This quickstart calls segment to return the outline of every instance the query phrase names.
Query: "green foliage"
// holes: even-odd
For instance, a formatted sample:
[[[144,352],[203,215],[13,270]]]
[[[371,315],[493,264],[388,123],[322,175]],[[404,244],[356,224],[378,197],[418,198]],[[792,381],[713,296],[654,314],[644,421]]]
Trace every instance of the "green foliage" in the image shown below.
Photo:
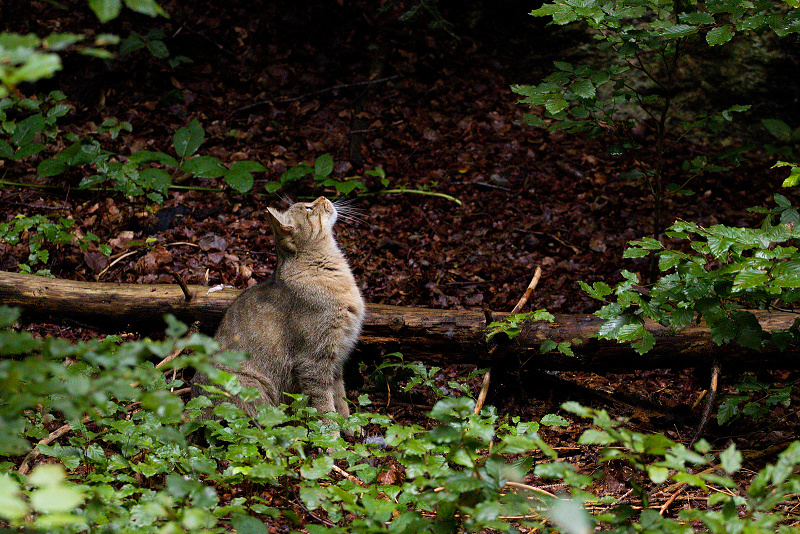
[[[732,444],[715,459],[704,441],[689,449],[662,436],[637,433],[606,413],[568,402],[563,408],[593,423],[580,437],[582,447],[599,449],[600,464],[624,462],[635,481],[682,482],[709,496],[707,510],[683,509],[675,520],[646,507],[648,495],[642,482],[631,485],[645,506],[637,511],[609,496],[594,496],[588,491],[602,472],[582,475],[569,461],[561,461],[536,432],[542,424],[555,428],[571,425],[566,417],[550,415],[537,422],[499,416],[493,406],[473,415],[474,401],[468,397],[444,398],[435,403],[424,426],[399,424],[382,415],[358,411],[345,419],[335,414],[318,414],[300,394],[281,407],[259,406],[255,426],[244,412],[223,400],[233,392],[249,395],[230,375],[209,366],[213,358],[233,366],[243,355],[217,352],[217,343],[169,317],[166,340],[122,342],[115,336],[73,344],[60,339],[40,339],[12,328],[19,311],[2,307],[0,315],[0,460],[8,473],[0,478],[0,519],[13,528],[57,533],[150,531],[208,533],[266,531],[272,518],[301,526],[292,507],[277,506],[278,499],[300,501],[321,523],[301,525],[310,533],[518,532],[517,526],[551,532],[560,524],[565,532],[589,532],[598,526],[609,532],[691,532],[685,521],[699,522],[712,532],[729,532],[724,525],[748,532],[773,532],[789,523],[781,508],[800,488],[800,479],[791,473],[800,462],[800,443],[794,443],[742,489],[732,477],[742,469],[742,455]],[[175,392],[186,385],[173,372],[188,365],[207,372],[223,402],[215,405],[206,396],[185,401]],[[54,423],[69,422],[72,430],[56,442],[46,440],[37,447],[48,458],[25,476],[14,470],[32,444],[46,439]],[[563,482],[573,497],[548,498],[521,483],[530,474]],[[330,431],[359,426],[381,433],[385,438],[350,444]],[[158,370],[153,363],[172,354],[181,354]],[[582,503],[601,506],[599,515],[589,516]],[[717,461],[720,473],[697,469]],[[197,433],[205,433],[206,446],[196,445]],[[198,418],[210,408],[218,419]],[[266,491],[277,499],[264,501]],[[424,371],[425,380],[436,371]],[[543,524],[545,516],[556,525]],[[364,394],[360,404],[370,405]]]
[[[151,29],[145,36],[135,31],[131,31],[128,37],[124,38],[120,44],[120,54],[124,56],[145,48],[155,59],[166,60],[173,69],[183,63],[192,63],[191,59],[184,56],[170,57],[170,53],[168,48],[164,41],[166,36],[162,29]]]
[[[39,141],[43,138],[50,141],[55,139],[58,133],[57,120],[70,112],[72,108],[64,102],[66,97],[61,91],[53,91],[40,99],[19,98],[15,96],[0,99],[0,158],[15,160],[21,160],[34,156],[45,149],[45,144]]]
[[[17,86],[24,82],[33,82],[53,76],[61,67],[59,52],[74,49],[84,54],[104,58],[114,57],[105,47],[115,44],[118,40],[115,36],[106,34],[97,35],[90,46],[80,46],[76,44],[85,40],[85,36],[71,33],[54,33],[42,38],[33,34],[22,34],[3,32],[0,35],[0,84],[0,98],[13,94],[18,94]]]
[[[301,163],[290,168],[281,175],[279,182],[266,183],[267,191],[273,193],[278,191],[289,183],[298,181],[309,176],[313,177],[314,187],[332,187],[339,193],[345,195],[355,192],[365,193],[369,190],[362,177],[355,176],[336,179],[331,176],[334,169],[334,161],[332,155],[325,153],[316,158],[313,166],[306,163]],[[418,194],[442,198],[460,205],[461,201],[447,194],[432,191],[428,188],[418,189],[411,189],[404,186],[392,189],[387,186],[391,183],[382,167],[378,167],[365,171],[364,176],[379,178],[380,188],[375,192],[383,194],[396,194],[403,193]]]
[[[600,458],[601,463],[621,461],[656,484],[674,481],[709,493],[708,507],[704,509],[683,508],[676,519],[661,516],[657,509],[648,509],[649,495],[639,483],[632,486],[645,507],[638,511],[624,504],[618,504],[609,510],[592,518],[600,523],[605,531],[622,533],[634,531],[690,534],[693,530],[689,523],[701,523],[710,533],[719,534],[737,532],[793,532],[789,516],[781,510],[781,505],[800,489],[800,478],[792,472],[800,462],[800,442],[794,442],[778,456],[778,461],[763,468],[744,491],[735,491],[740,485],[732,476],[741,471],[743,464],[743,456],[732,443],[721,453],[717,462],[709,453],[710,445],[701,439],[692,450],[661,435],[647,435],[629,430],[621,421],[611,419],[604,410],[593,410],[574,403],[565,403],[565,409],[582,417],[590,418],[595,428],[585,431],[579,440],[582,445],[602,447]],[[697,469],[708,464],[717,465],[723,473]]]
[[[782,161],[778,161],[772,168],[781,167],[790,167],[790,174],[784,181],[782,185],[784,187],[793,187],[800,183],[800,167],[795,163],[790,163]]]
[[[123,0],[88,0],[89,6],[101,22],[107,22],[114,19],[120,15],[123,4]],[[158,4],[155,0],[124,0],[124,5],[135,12],[153,17],[158,16],[168,17],[168,15]]]
[[[35,215],[31,216],[17,215],[13,221],[6,223],[0,223],[0,238],[11,245],[15,245],[21,241],[27,240],[29,252],[28,262],[19,265],[20,272],[31,273],[32,267],[41,264],[48,264],[50,251],[47,247],[54,245],[77,244],[81,250],[85,250],[94,242],[98,242],[99,238],[91,232],[85,235],[78,236],[72,229],[75,220],[62,218],[57,216],[50,217],[42,215]],[[101,244],[100,249],[107,257],[111,252],[109,247]],[[51,275],[48,269],[40,269],[34,274],[43,275]]]
[[[677,222],[666,232],[670,238],[686,243],[691,252],[667,249],[663,244],[651,238],[634,241],[624,254],[625,258],[640,258],[655,254],[659,270],[664,273],[646,295],[637,288],[638,276],[623,270],[624,281],[613,288],[598,282],[592,287],[581,281],[580,286],[592,297],[607,302],[596,314],[606,320],[598,333],[601,338],[633,343],[633,347],[640,353],[646,353],[656,343],[653,335],[643,327],[645,319],[651,319],[664,326],[681,329],[702,318],[710,329],[712,338],[717,345],[734,341],[742,346],[757,350],[770,343],[782,350],[797,339],[799,322],[786,330],[764,331],[753,314],[745,309],[767,309],[795,303],[800,296],[800,254],[793,242],[800,237],[800,230],[794,226],[799,220],[797,211],[783,195],[775,194],[777,207],[771,210],[754,210],[767,213],[761,228],[738,228],[716,225],[706,229],[694,223]],[[613,294],[614,301],[606,301]]]
[[[359,177],[344,178],[339,180],[332,177],[334,162],[332,155],[326,153],[317,157],[312,166],[305,163],[301,163],[290,168],[281,175],[279,181],[266,184],[267,191],[276,192],[290,182],[298,181],[308,176],[312,176],[315,187],[333,187],[337,192],[345,195],[357,190],[366,191],[367,187]],[[385,176],[381,168],[377,167],[374,171],[367,171],[367,175],[373,176],[380,175]]]
[[[487,342],[491,342],[498,334],[504,334],[509,340],[514,338],[522,332],[519,325],[527,321],[546,321],[552,323],[554,320],[554,316],[545,310],[535,310],[537,311],[509,315],[505,317],[500,321],[494,321],[487,326],[487,333],[486,338]],[[567,341],[557,342],[550,340],[545,340],[539,345],[540,353],[543,354],[555,350],[567,356],[575,356],[571,349],[572,343]]]
[[[53,33],[43,37],[32,34],[20,34],[8,32],[1,32],[0,39],[0,98],[13,94],[20,96],[16,88],[22,82],[34,82],[52,76],[62,68],[59,52],[74,50],[86,55],[109,59],[114,57],[105,47],[119,43],[119,37],[108,34],[98,34],[90,46],[78,45],[85,40],[87,36],[73,33]],[[121,12],[122,0],[88,0],[88,4],[101,22],[107,22],[117,17]],[[167,16],[166,12],[153,0],[124,0],[125,5],[133,11],[152,16]]]
[[[717,413],[717,421],[722,425],[743,417],[758,420],[767,416],[771,408],[780,405],[788,408],[791,402],[790,394],[795,384],[782,385],[778,387],[762,382],[752,375],[747,375],[743,380],[733,386],[739,394],[726,395],[721,398]]]
[[[90,189],[109,182],[116,191],[126,196],[137,197],[145,196],[150,201],[162,203],[172,185],[173,176],[181,170],[199,179],[223,178],[230,187],[243,194],[251,190],[254,183],[253,173],[265,172],[266,168],[258,162],[246,160],[234,162],[227,168],[218,158],[196,154],[205,138],[205,130],[196,118],[173,135],[173,147],[177,158],[161,151],[142,150],[131,154],[126,158],[103,148],[99,140],[93,136],[80,138],[72,134],[64,135],[66,147],[55,155],[38,162],[37,173],[43,178],[58,176],[72,169],[79,169],[83,175],[78,187]],[[0,101],[0,157],[16,160],[22,160],[38,155],[47,147],[41,140],[55,141],[60,135],[56,121],[71,111],[71,107],[63,103],[65,97],[62,92],[55,91],[40,100],[11,97]],[[97,133],[107,133],[113,140],[123,131],[132,132],[131,123],[110,118],[103,121]]]
[[[71,167],[95,167],[97,174],[82,178],[80,188],[94,187],[110,181],[116,190],[127,196],[145,196],[152,201],[161,203],[172,185],[172,176],[180,170],[200,179],[223,177],[226,183],[240,193],[247,193],[254,184],[253,172],[267,171],[260,163],[253,161],[238,161],[227,167],[216,157],[196,155],[205,137],[205,130],[195,117],[188,125],[177,130],[173,137],[173,148],[179,159],[160,151],[142,150],[131,154],[126,161],[122,161],[112,153],[101,148],[98,141],[88,138],[78,140],[51,159],[43,161],[39,166],[40,175],[51,176],[63,172]],[[114,122],[104,122],[113,126]]]
[[[681,59],[690,53],[689,42],[699,41],[713,47],[728,43],[738,34],[770,30],[781,37],[800,32],[800,7],[796,3],[733,1],[704,3],[694,2],[665,2],[658,0],[597,0],[573,1],[546,3],[530,13],[534,16],[551,18],[553,24],[562,25],[581,22],[589,27],[598,51],[609,57],[597,68],[560,61],[555,62],[556,70],[535,86],[516,85],[511,88],[523,97],[520,102],[543,108],[543,115],[529,114],[525,119],[532,126],[597,136],[608,133],[614,140],[608,151],[616,155],[638,149],[637,166],[621,176],[645,181],[656,203],[653,218],[654,238],[660,234],[660,212],[663,199],[667,194],[691,194],[686,184],[702,173],[726,170],[721,162],[711,164],[705,157],[687,161],[682,176],[664,176],[664,141],[676,112],[673,97],[683,84],[699,85],[699,81],[681,79],[687,71],[681,67]],[[680,124],[681,135],[699,128],[706,128],[715,134],[738,113],[749,109],[748,105],[737,105],[713,113],[700,115]],[[635,125],[633,109],[650,118],[657,131],[656,149],[651,157],[651,146],[639,146],[631,131]],[[787,142],[794,134],[779,120],[768,120],[763,124],[775,136]],[[636,76],[649,81],[643,84],[637,82]]]
[[[779,119],[762,119],[762,124],[769,133],[775,140],[777,144],[766,144],[765,148],[768,154],[775,154],[787,158],[798,158],[797,148],[800,143],[800,127],[793,130],[787,123]]]
[[[573,65],[566,62],[555,62],[557,70],[536,86],[514,86],[513,90],[525,97],[522,102],[545,108],[547,121],[537,117],[528,117],[531,124],[552,129],[598,133],[607,125],[599,121],[614,121],[614,113],[627,104],[641,105],[646,112],[657,97],[639,93],[625,82],[631,70],[639,70],[651,77],[656,85],[663,89],[676,83],[667,76],[675,71],[676,63],[685,51],[685,41],[690,38],[702,38],[711,47],[731,41],[735,34],[770,28],[780,36],[800,32],[800,10],[794,5],[786,9],[771,2],[753,3],[740,1],[716,2],[712,4],[686,3],[666,3],[653,0],[614,2],[603,0],[588,0],[579,2],[548,3],[530,13],[535,17],[551,17],[554,24],[563,25],[579,21],[591,27],[599,49],[610,51],[617,61],[598,69]],[[730,113],[745,111],[739,107],[733,107],[712,119],[706,116],[703,125],[710,125],[713,131],[730,119]],[[660,62],[647,65],[644,58],[653,53]]]
[[[442,368],[435,366],[427,367],[420,361],[406,362],[401,353],[392,353],[383,357],[382,362],[369,371],[368,384],[375,390],[386,388],[389,392],[397,390],[407,393],[417,386],[426,388],[433,393],[436,398],[440,398],[450,395],[457,391],[469,395],[470,391],[469,386],[462,382],[437,377]],[[486,370],[475,370],[466,379],[470,379]],[[360,367],[361,373],[367,373],[367,366],[361,361]]]

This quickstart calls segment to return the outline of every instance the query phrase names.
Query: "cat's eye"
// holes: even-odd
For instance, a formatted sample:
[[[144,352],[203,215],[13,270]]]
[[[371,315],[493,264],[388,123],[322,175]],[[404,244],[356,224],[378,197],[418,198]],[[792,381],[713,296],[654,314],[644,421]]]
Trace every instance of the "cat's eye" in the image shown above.
[[[309,212],[313,210],[313,206],[311,205],[307,205],[306,207],[306,211]]]

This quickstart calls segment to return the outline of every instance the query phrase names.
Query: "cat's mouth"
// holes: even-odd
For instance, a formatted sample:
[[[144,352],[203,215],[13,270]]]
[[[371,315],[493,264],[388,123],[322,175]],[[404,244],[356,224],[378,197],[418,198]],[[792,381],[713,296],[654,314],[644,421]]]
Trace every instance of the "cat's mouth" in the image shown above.
[[[316,210],[321,210],[324,214],[320,213],[320,218],[322,222],[327,218],[326,222],[330,229],[335,223],[338,216],[338,213],[333,203],[325,197],[321,196],[312,203],[305,206],[308,212],[312,213]]]

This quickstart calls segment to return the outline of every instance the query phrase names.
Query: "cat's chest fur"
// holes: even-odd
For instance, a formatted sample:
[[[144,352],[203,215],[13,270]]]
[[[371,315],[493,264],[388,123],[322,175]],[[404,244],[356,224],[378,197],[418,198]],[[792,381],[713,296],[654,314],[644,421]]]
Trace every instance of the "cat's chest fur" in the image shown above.
[[[298,258],[285,263],[274,283],[277,288],[289,296],[285,303],[287,307],[284,311],[287,322],[293,326],[293,344],[302,346],[304,351],[324,353],[327,347],[337,347],[327,355],[336,358],[345,358],[355,345],[362,325],[364,313],[364,303],[354,278],[344,258],[339,254],[321,254],[312,258]]]

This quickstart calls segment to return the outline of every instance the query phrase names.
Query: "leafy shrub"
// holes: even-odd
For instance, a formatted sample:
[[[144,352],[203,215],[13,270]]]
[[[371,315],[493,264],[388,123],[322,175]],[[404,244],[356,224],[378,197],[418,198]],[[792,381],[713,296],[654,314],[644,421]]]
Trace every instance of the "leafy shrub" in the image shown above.
[[[16,87],[23,82],[33,82],[53,76],[61,67],[61,61],[58,52],[73,48],[85,39],[85,36],[72,33],[54,33],[42,38],[33,34],[22,34],[3,32],[0,35],[0,57],[3,57],[3,65],[0,69],[0,99],[10,94],[20,96]],[[109,59],[114,56],[105,48],[106,46],[115,44],[119,41],[115,36],[107,34],[96,35],[93,45],[86,47],[77,47],[78,51],[84,54]]]
[[[59,53],[72,48],[83,54],[112,60],[113,56],[105,47],[118,44],[120,40],[116,35],[100,34],[94,37],[94,42],[89,46],[80,46],[87,36],[73,33],[52,33],[45,37],[29,34],[24,35],[3,31],[0,35],[0,56],[3,60],[0,70],[0,99],[10,94],[20,96],[16,87],[22,82],[33,82],[52,76],[62,68]],[[107,22],[118,17],[124,4],[119,0],[86,0],[89,6],[101,22]],[[138,13],[153,16],[167,16],[166,12],[153,0],[125,0],[125,6]]]
[[[135,31],[131,31],[129,35],[120,42],[120,54],[124,56],[132,53],[138,50],[145,49],[154,57],[161,60],[166,60],[173,69],[183,63],[192,63],[192,59],[182,56],[170,57],[170,53],[168,48],[164,41],[166,36],[162,29],[151,29],[145,36]]]
[[[70,229],[75,220],[58,217],[54,221],[52,217],[41,215],[28,216],[17,215],[13,222],[0,223],[0,237],[10,245],[14,245],[27,238],[29,252],[28,263],[19,264],[20,272],[31,273],[32,267],[38,264],[47,264],[50,255],[47,245],[77,244],[82,251],[89,247],[91,243],[100,241],[98,237],[90,232],[79,237]],[[111,249],[106,245],[99,245],[100,250],[107,256],[111,254]],[[43,275],[49,275],[49,269],[40,269],[34,274]]]
[[[754,375],[747,375],[732,387],[737,390],[737,394],[726,395],[721,398],[717,412],[717,419],[720,425],[728,423],[742,417],[747,417],[754,420],[758,420],[768,416],[771,408],[780,405],[788,408],[791,402],[791,392],[797,383],[793,382],[775,387],[759,380]]]
[[[0,100],[0,134],[7,139],[0,138],[0,158],[15,160],[21,160],[34,156],[44,150],[46,144],[36,141],[42,136],[51,141],[58,135],[57,120],[71,111],[71,107],[64,103],[66,97],[61,91],[54,91],[40,99],[20,98],[13,96]]]
[[[237,161],[227,167],[216,157],[196,154],[205,138],[205,130],[195,117],[187,126],[178,129],[173,136],[173,148],[179,159],[160,151],[142,150],[131,154],[126,160],[102,148],[97,140],[88,137],[78,140],[52,158],[43,160],[36,169],[41,177],[57,176],[71,167],[88,167],[96,169],[96,174],[84,177],[78,187],[85,188],[94,187],[110,181],[116,190],[125,195],[136,197],[144,195],[150,200],[159,203],[163,201],[172,185],[172,175],[179,170],[201,179],[223,178],[228,185],[241,193],[247,193],[252,187],[254,182],[253,173],[267,170],[260,163],[253,161]],[[113,129],[117,132],[128,127],[113,120],[104,122],[103,131]]]
[[[764,146],[768,154],[775,154],[786,158],[797,159],[799,155],[795,152],[800,142],[800,127],[793,129],[785,122],[779,119],[763,119],[761,121],[765,128],[772,136],[775,140],[775,143],[769,143]]]
[[[521,333],[520,324],[526,321],[546,321],[552,323],[554,320],[554,316],[545,310],[535,310],[537,311],[509,315],[505,317],[500,321],[494,321],[487,326],[487,332],[486,339],[490,343],[496,335],[503,333],[509,339],[513,339]],[[544,354],[555,350],[568,356],[575,356],[571,348],[572,342],[564,341],[558,343],[551,340],[544,340],[540,345],[540,353]]]
[[[214,354],[219,345],[167,316],[167,338],[162,341],[141,340],[123,343],[115,336],[74,344],[58,339],[39,339],[11,328],[18,312],[4,307],[0,312],[0,394],[0,463],[8,473],[0,478],[0,519],[12,527],[57,533],[158,531],[223,533],[232,527],[241,532],[263,532],[276,520],[315,533],[518,532],[518,526],[552,532],[558,523],[568,532],[587,532],[599,526],[610,532],[691,532],[686,522],[700,522],[711,532],[728,532],[731,525],[748,532],[789,532],[781,505],[800,490],[800,480],[791,472],[800,461],[800,443],[795,443],[742,487],[742,455],[731,445],[716,460],[702,440],[691,450],[660,435],[639,434],[603,412],[567,403],[564,409],[593,423],[580,439],[582,446],[598,448],[600,463],[623,462],[633,470],[634,490],[643,503],[649,502],[644,482],[684,484],[708,496],[710,506],[705,510],[683,509],[676,518],[663,517],[646,506],[637,510],[608,496],[594,496],[589,490],[601,473],[583,474],[558,456],[537,433],[541,425],[567,426],[570,420],[552,414],[537,422],[499,416],[493,406],[473,415],[474,401],[468,397],[440,399],[431,409],[427,426],[403,425],[365,410],[370,400],[362,394],[359,409],[347,418],[317,413],[300,394],[282,407],[260,406],[254,425],[243,411],[226,402],[215,405],[206,396],[184,401],[179,394],[185,384],[175,372],[187,364],[208,372],[219,395],[247,394],[232,376],[208,366],[212,357],[233,366],[242,356],[234,353]],[[549,496],[523,482],[527,474],[562,481],[570,489],[571,499]],[[330,430],[358,425],[384,437],[349,444]],[[21,455],[37,440],[40,453],[50,458],[25,475],[12,468],[31,465]],[[299,499],[317,522],[304,524],[292,508],[279,503]],[[69,432],[56,442],[48,437],[54,424],[70,423]],[[600,506],[599,514],[590,517],[582,503]],[[719,472],[697,470],[697,466],[719,465]],[[209,408],[219,419],[197,418]],[[197,432],[205,433],[207,445],[197,445]]]
[[[664,197],[671,193],[692,194],[685,186],[694,178],[705,172],[717,172],[727,168],[720,162],[712,163],[704,156],[685,161],[682,176],[666,176],[664,167],[666,139],[677,113],[683,106],[675,97],[683,85],[700,86],[700,80],[686,80],[681,60],[706,44],[714,48],[729,42],[738,34],[771,31],[780,37],[800,32],[800,9],[796,3],[751,2],[738,0],[703,3],[626,0],[621,1],[599,0],[549,2],[531,12],[532,16],[552,18],[552,24],[565,25],[580,22],[588,26],[597,50],[608,55],[598,68],[561,61],[555,62],[556,70],[536,86],[516,85],[511,88],[523,97],[522,103],[543,108],[543,116],[533,113],[526,116],[527,123],[537,127],[583,133],[594,136],[607,132],[614,140],[608,151],[616,156],[637,149],[637,166],[620,176],[644,181],[656,202],[653,217],[653,237],[658,238],[661,232],[660,212]],[[713,133],[719,132],[735,113],[748,111],[749,105],[735,105],[727,109],[681,121],[674,134],[682,136],[692,130],[707,128]],[[651,143],[640,146],[632,132],[636,124],[633,109],[656,129],[655,151],[651,151]],[[774,133],[780,129],[777,121],[765,124]],[[637,77],[647,82],[637,84]]]
[[[426,195],[445,199],[460,205],[461,201],[449,195],[431,190],[431,187],[424,187],[420,189],[409,188],[404,185],[398,188],[388,188],[391,182],[383,169],[379,166],[364,172],[364,176],[379,178],[380,187],[371,193],[363,178],[356,176],[337,179],[331,176],[334,169],[334,161],[331,155],[326,153],[319,156],[315,159],[313,167],[306,163],[301,163],[290,168],[282,174],[279,181],[266,184],[267,191],[275,192],[289,184],[300,180],[308,176],[312,176],[315,187],[333,187],[338,193],[346,195],[355,191],[362,194],[400,194],[405,193]]]
[[[692,252],[670,249],[652,237],[633,242],[623,255],[627,258],[640,258],[655,254],[662,275],[646,295],[637,289],[638,276],[623,270],[624,281],[613,288],[600,281],[590,286],[584,282],[579,282],[583,290],[594,298],[604,301],[613,294],[615,300],[604,305],[596,314],[606,320],[598,333],[601,338],[633,343],[633,347],[642,354],[650,350],[655,342],[653,335],[644,328],[644,319],[651,319],[662,325],[681,329],[702,318],[710,328],[712,339],[718,344],[735,341],[744,347],[758,350],[770,342],[782,350],[797,339],[799,322],[787,330],[764,331],[753,314],[744,308],[767,309],[795,303],[800,297],[800,254],[794,243],[800,236],[800,218],[797,211],[783,195],[775,194],[776,207],[771,210],[752,210],[767,212],[761,228],[736,228],[720,225],[704,228],[691,222],[676,222],[665,232],[668,237],[686,244]]]
[[[359,367],[362,374],[368,374],[367,382],[370,389],[376,391],[386,388],[389,392],[397,390],[407,393],[417,386],[423,387],[432,392],[437,399],[446,396],[455,396],[455,392],[460,392],[460,395],[469,394],[469,384],[455,380],[445,380],[437,377],[442,368],[435,366],[428,367],[420,361],[406,362],[402,353],[391,353],[383,357],[380,363],[370,370],[364,362],[360,362]],[[465,380],[469,380],[486,371],[484,370],[471,371]]]

